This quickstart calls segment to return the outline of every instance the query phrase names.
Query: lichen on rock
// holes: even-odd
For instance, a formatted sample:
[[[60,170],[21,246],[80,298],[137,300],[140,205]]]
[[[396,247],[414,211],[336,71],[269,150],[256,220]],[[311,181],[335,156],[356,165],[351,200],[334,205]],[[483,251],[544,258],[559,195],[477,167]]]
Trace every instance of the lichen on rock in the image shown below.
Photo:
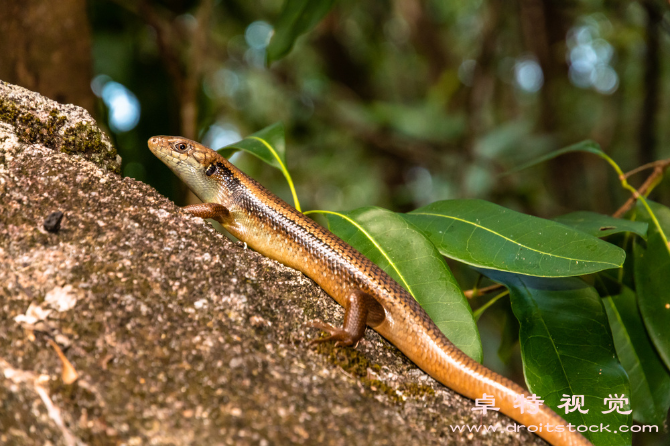
[[[81,156],[110,171],[120,174],[121,159],[108,137],[98,126],[86,110],[78,106],[61,104],[18,86],[0,81],[0,121],[14,127],[14,133],[22,143],[40,144],[51,149]]]

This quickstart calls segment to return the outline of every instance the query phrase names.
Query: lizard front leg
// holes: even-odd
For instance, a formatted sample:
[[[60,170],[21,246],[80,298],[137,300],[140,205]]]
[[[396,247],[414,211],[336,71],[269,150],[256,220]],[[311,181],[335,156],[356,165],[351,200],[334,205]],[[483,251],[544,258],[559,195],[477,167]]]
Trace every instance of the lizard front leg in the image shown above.
[[[213,219],[221,223],[230,216],[229,210],[223,205],[216,203],[202,203],[198,204],[193,204],[182,207],[183,210],[197,217],[205,219]]]

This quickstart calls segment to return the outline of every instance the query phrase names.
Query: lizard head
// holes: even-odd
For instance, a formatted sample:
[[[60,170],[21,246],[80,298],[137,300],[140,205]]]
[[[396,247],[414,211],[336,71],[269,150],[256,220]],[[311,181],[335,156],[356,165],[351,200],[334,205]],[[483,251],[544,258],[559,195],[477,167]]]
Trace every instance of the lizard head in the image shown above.
[[[199,198],[204,202],[215,202],[226,205],[226,200],[233,194],[231,188],[236,183],[232,181],[236,169],[227,160],[215,151],[199,143],[182,137],[166,136],[154,136],[148,140],[148,145],[151,151],[177,175],[189,188]]]

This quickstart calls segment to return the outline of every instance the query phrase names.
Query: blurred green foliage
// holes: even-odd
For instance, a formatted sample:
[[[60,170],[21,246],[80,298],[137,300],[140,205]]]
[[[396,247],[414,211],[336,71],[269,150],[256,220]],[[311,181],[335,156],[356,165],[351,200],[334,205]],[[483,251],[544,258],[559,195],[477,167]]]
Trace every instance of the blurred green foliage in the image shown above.
[[[299,38],[288,56],[267,68],[265,49],[284,8],[282,0],[244,1],[214,1],[206,19],[198,15],[205,2],[170,0],[140,2],[153,11],[154,21],[132,2],[98,0],[90,2],[95,71],[123,84],[138,97],[142,109],[139,125],[129,132],[114,134],[124,161],[124,173],[150,183],[179,202],[185,199],[179,185],[146,149],[146,139],[155,134],[178,134],[184,130],[180,110],[184,105],[162,48],[158,21],[172,40],[179,75],[195,77],[196,137],[209,143],[243,137],[280,120],[287,127],[288,165],[305,208],[345,210],[371,204],[406,211],[439,199],[474,197],[488,199],[521,211],[547,216],[581,208],[610,214],[624,198],[607,169],[595,160],[578,157],[501,180],[497,175],[523,160],[587,137],[596,140],[627,169],[639,164],[639,128],[645,92],[645,46],[647,14],[643,3],[591,1],[555,2],[525,2],[552,16],[540,21],[523,5],[489,1],[340,1],[310,33]],[[618,76],[616,88],[606,93],[577,86],[570,78],[572,49],[582,44],[582,61],[604,56]],[[661,124],[668,121],[668,57],[660,57],[660,105],[655,118],[656,158],[667,156],[670,128]],[[292,196],[281,175],[245,154],[233,161],[288,201]],[[537,92],[523,88],[518,80],[525,63],[532,68],[541,65],[543,80]],[[669,39],[664,27],[660,27],[660,56],[668,53]],[[195,39],[205,40],[198,55],[192,54]],[[668,16],[663,2],[657,2],[667,28]],[[100,114],[107,113],[101,100]],[[543,47],[549,54],[537,54]]]

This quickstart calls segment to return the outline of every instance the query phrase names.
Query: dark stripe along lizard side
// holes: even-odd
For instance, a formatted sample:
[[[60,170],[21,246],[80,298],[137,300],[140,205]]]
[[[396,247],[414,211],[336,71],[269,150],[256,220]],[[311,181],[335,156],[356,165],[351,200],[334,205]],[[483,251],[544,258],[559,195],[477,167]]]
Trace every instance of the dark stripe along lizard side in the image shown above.
[[[196,142],[179,137],[155,136],[147,142],[151,151],[173,171],[205,203],[186,206],[185,210],[196,216],[216,219],[232,234],[258,252],[302,272],[312,279],[345,308],[344,325],[341,330],[319,321],[311,324],[326,331],[332,336],[318,341],[329,340],[342,345],[354,345],[364,334],[366,326],[370,326],[398,348],[418,366],[442,384],[471,399],[482,398],[484,393],[495,398],[495,405],[505,414],[523,425],[543,427],[537,434],[555,446],[584,446],[592,444],[577,432],[570,432],[565,421],[545,405],[535,414],[514,407],[514,398],[520,395],[529,396],[521,387],[472,360],[447,339],[411,295],[381,269],[339,238],[277,197],[245,174],[216,152]],[[564,426],[564,431],[547,432],[547,425]]]

